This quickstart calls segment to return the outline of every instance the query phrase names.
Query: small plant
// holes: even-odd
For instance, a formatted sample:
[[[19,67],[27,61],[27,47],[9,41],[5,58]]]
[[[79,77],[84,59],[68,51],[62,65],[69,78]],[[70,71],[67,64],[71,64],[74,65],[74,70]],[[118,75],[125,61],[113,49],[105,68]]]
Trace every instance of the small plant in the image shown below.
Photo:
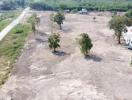
[[[93,18],[94,22],[96,19],[95,15]]]
[[[80,35],[81,37],[79,41],[80,49],[83,55],[84,54],[86,57],[89,53],[89,52],[93,46],[92,42],[88,34],[87,33],[83,33]]]
[[[58,34],[54,34],[52,35],[48,38],[49,46],[50,49],[54,51],[52,52],[56,52],[56,48],[60,47],[59,43],[60,41],[60,36]]]

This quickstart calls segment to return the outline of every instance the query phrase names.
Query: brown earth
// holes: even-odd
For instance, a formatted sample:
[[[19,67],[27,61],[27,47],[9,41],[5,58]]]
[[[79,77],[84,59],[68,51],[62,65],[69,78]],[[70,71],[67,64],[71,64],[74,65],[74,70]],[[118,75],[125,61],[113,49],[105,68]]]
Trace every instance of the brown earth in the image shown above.
[[[63,25],[63,30],[59,32],[58,28],[50,22],[49,17],[51,12],[38,12],[38,14],[41,18],[41,21],[39,29],[39,33],[30,37],[26,44],[23,52],[21,56],[18,60],[13,70],[9,79],[6,83],[1,90],[0,94],[1,100],[132,100],[132,69],[130,66],[130,61],[132,56],[132,52],[123,46],[117,45],[113,37],[113,31],[109,30],[108,22],[112,16],[108,13],[91,13],[88,15],[70,14],[66,14],[66,19]],[[85,58],[83,56],[80,52],[78,45],[76,41],[80,33],[88,33],[92,39],[94,46],[89,57]],[[48,46],[47,39],[51,30],[54,32],[60,33],[61,37],[61,47],[55,55],[49,50]],[[94,22],[93,17],[96,16],[96,20]],[[53,28],[50,27],[53,26]]]

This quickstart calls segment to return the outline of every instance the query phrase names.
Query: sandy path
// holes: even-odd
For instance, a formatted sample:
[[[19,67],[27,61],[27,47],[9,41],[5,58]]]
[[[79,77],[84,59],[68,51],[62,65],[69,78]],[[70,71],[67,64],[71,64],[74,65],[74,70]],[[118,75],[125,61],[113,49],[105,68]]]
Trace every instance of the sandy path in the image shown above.
[[[69,14],[66,16],[66,20],[63,26],[63,31],[60,32],[62,37],[61,42],[61,47],[59,51],[58,55],[54,55],[49,51],[47,41],[48,35],[44,34],[44,32],[50,32],[51,28],[49,22],[49,12],[44,12],[46,13],[41,12],[41,21],[39,31],[40,29],[40,34],[34,36],[29,40],[25,46],[25,49],[23,53],[16,64],[16,66],[13,70],[11,76],[7,82],[3,87],[2,91],[7,95],[0,100],[10,100],[10,96],[12,96],[13,100],[132,100],[132,69],[129,64],[132,55],[131,51],[130,51],[125,48],[120,46],[115,43],[112,37],[112,31],[110,31],[107,24],[110,18],[108,15],[102,16],[97,16],[95,23],[92,18],[97,14],[92,13],[88,16],[84,15],[79,15]],[[81,55],[77,44],[74,39],[78,37],[78,35],[83,32],[87,32],[89,34],[93,41],[94,46],[91,52],[91,56],[86,59]]]

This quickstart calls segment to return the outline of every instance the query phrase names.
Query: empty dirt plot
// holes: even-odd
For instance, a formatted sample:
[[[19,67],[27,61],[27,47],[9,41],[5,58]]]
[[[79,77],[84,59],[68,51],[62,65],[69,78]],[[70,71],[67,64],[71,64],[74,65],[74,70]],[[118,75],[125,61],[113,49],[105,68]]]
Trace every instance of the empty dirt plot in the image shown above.
[[[128,50],[122,46],[118,45],[114,42],[113,35],[113,31],[109,30],[108,23],[111,17],[110,14],[104,13],[103,14],[97,13],[91,13],[88,15],[66,14],[66,19],[63,25],[63,30],[61,31],[57,30],[58,27],[54,27],[52,31],[60,33],[61,39],[61,47],[55,55],[49,50],[47,40],[50,35],[45,33],[51,33],[51,23],[49,17],[51,12],[38,12],[39,16],[41,16],[41,21],[39,29],[39,33],[33,36],[29,39],[25,45],[25,48],[21,56],[15,66],[9,79],[6,83],[1,90],[1,100],[10,100],[11,97],[14,100],[132,100],[132,69],[130,66],[130,62],[132,55],[132,51]],[[80,52],[78,45],[76,41],[80,33],[88,33],[92,39],[94,46],[89,57],[84,58]],[[94,22],[93,17],[96,16],[96,20]]]

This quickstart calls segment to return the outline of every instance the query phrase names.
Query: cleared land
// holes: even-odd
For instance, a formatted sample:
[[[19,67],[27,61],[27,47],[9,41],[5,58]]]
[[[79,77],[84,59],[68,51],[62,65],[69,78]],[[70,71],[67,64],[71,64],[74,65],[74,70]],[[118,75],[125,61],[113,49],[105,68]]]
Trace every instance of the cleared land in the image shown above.
[[[10,96],[14,100],[132,100],[132,69],[130,66],[130,61],[132,56],[132,52],[124,47],[116,44],[113,38],[113,33],[108,27],[108,22],[112,16],[108,13],[91,13],[88,15],[66,14],[66,20],[63,26],[63,31],[59,31],[57,27],[50,22],[49,17],[51,12],[38,12],[39,16],[41,16],[41,21],[39,29],[39,33],[30,37],[30,38],[25,45],[25,48],[21,56],[18,60],[12,72],[11,76],[1,90],[0,94],[1,100],[10,100]],[[85,32],[89,34],[93,41],[94,46],[91,53],[90,57],[85,59],[80,52],[76,39],[81,32]],[[52,54],[48,47],[47,39],[49,35],[45,33],[50,33],[51,29],[55,32],[59,32],[61,36],[61,47],[56,55]],[[96,16],[96,21],[92,21],[94,16]],[[53,28],[50,27],[53,26]]]

